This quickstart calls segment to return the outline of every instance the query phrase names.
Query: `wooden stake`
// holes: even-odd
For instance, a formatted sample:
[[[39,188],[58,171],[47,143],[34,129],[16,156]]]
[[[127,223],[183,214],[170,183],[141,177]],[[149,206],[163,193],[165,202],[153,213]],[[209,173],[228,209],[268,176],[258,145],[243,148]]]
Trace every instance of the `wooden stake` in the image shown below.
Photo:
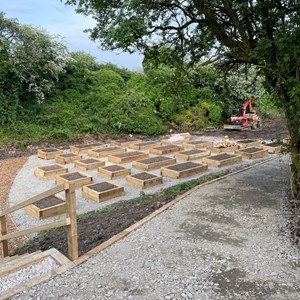
[[[66,217],[70,219],[70,225],[67,226],[68,251],[68,255],[70,260],[75,261],[78,257],[78,247],[77,226],[77,217],[76,206],[75,185],[73,184],[66,184],[67,188],[65,192],[66,196]]]
[[[0,236],[3,236],[7,234],[7,232],[6,221],[5,216],[1,216],[0,219]],[[8,250],[8,241],[6,240],[2,241],[1,240],[2,248],[2,253],[3,257],[7,257],[9,255]]]

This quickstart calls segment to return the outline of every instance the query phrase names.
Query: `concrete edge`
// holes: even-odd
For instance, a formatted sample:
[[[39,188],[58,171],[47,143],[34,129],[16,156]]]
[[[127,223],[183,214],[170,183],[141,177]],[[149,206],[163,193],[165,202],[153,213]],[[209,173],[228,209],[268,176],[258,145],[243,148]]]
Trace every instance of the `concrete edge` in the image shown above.
[[[79,257],[77,260],[73,261],[73,266],[70,267],[72,268],[75,266],[79,265],[87,260],[91,257],[100,252],[111,246],[124,238],[132,232],[145,224],[161,213],[168,209],[172,206],[192,193],[202,187],[213,183],[226,178],[233,175],[240,173],[255,167],[261,164],[266,163],[279,157],[277,154],[276,156],[256,163],[247,167],[241,169],[212,180],[196,186],[181,195],[177,197],[173,200],[159,208],[149,215],[145,217],[136,223],[127,228],[109,239],[86,253]]]

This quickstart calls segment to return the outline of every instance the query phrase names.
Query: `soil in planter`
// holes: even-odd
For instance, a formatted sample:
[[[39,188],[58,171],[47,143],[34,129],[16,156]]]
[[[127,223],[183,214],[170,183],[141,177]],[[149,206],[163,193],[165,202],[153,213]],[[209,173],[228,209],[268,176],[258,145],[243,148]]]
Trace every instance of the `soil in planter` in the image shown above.
[[[192,155],[207,152],[204,150],[192,149],[194,150],[189,150],[178,152],[181,154],[188,155]]]
[[[144,180],[142,181],[152,179],[157,177],[157,176],[144,172],[140,173],[134,175],[131,175],[131,177],[141,180]]]
[[[207,158],[210,159],[219,161],[235,157],[237,155],[232,155],[225,153],[223,154],[217,155],[209,157]]]
[[[156,150],[165,150],[174,149],[178,149],[178,147],[173,145],[165,145],[167,146],[163,146],[154,148]]]
[[[60,151],[58,149],[54,148],[50,148],[46,149],[42,149],[41,151],[49,153],[47,152],[53,152]]]
[[[154,157],[141,160],[137,161],[140,163],[147,164],[155,163],[156,162],[160,162],[168,160],[170,160],[170,158],[169,157],[157,156],[158,157]]]
[[[79,173],[70,173],[72,174],[67,174],[61,175],[59,176],[65,179],[70,181],[83,178],[86,178],[86,176],[82,175]]]
[[[107,152],[117,150],[121,148],[118,147],[105,147],[107,148],[97,149],[91,150],[94,152],[100,153],[103,152]]]
[[[101,192],[113,189],[117,186],[116,185],[106,182],[102,182],[100,183],[94,184],[88,187],[90,189],[94,190],[98,192]]]
[[[86,144],[84,145],[75,145],[74,147],[82,149],[87,148],[101,146],[104,144]]]
[[[253,147],[249,148],[248,148],[241,150],[241,152],[248,153],[254,153],[262,150],[264,149]]]
[[[266,146],[275,147],[282,146],[282,144],[277,142],[271,142],[273,143],[263,144]]]
[[[128,157],[137,156],[135,155],[143,154],[143,152],[135,151],[131,151],[133,152],[128,152],[120,154],[116,154],[112,156],[120,158]]]
[[[49,165],[51,166],[46,166],[40,167],[38,168],[44,171],[49,171],[61,169],[63,168],[59,165]]]
[[[250,140],[243,140],[237,141],[237,143],[242,144],[251,143],[256,142],[256,140],[252,140],[248,139]]]
[[[34,205],[41,209],[47,208],[58,204],[64,203],[64,201],[54,196],[51,196],[44,198],[33,204]]]
[[[65,154],[61,154],[58,156],[63,157],[72,157],[79,156],[77,154],[69,153]]]
[[[86,159],[80,160],[79,162],[86,164],[90,164],[93,163],[98,162],[100,161],[92,158],[88,158]]]
[[[200,140],[198,141],[191,141],[186,144],[188,144],[195,145],[205,143],[208,141],[204,141]]]
[[[158,141],[151,141],[149,142],[144,142],[136,144],[138,146],[145,146],[153,144],[156,144],[160,142]]]
[[[107,170],[111,172],[115,172],[117,171],[126,169],[127,168],[117,165],[110,165],[112,166],[102,167],[102,169]]]
[[[166,168],[176,171],[180,171],[193,168],[198,166],[200,165],[192,162],[185,162],[187,163],[183,163],[175,165],[174,165]]]

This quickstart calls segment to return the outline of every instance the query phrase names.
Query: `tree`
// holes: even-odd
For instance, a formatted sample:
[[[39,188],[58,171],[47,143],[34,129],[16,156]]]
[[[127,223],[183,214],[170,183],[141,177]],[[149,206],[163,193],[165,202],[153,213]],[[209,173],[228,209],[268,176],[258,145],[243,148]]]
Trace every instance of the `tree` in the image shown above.
[[[22,88],[19,96],[24,105],[27,101],[34,102],[42,102],[45,98],[45,96],[50,94],[59,76],[64,70],[68,56],[65,44],[60,40],[51,36],[42,29],[35,28],[29,25],[21,25],[14,19],[6,19],[4,13],[0,12],[0,45],[6,45],[7,49],[8,59],[15,70],[18,82],[22,84]]]
[[[275,1],[267,0],[189,0],[185,1],[155,0],[140,1],[134,0],[122,0],[118,1],[108,0],[69,0],[65,3],[77,5],[77,12],[92,15],[97,22],[96,27],[90,30],[91,38],[99,41],[101,48],[107,50],[122,49],[129,52],[139,51],[143,53],[152,47],[159,45],[170,48],[170,52],[180,52],[185,61],[200,62],[204,56],[209,63],[214,61],[229,66],[239,64],[256,65],[264,75],[268,84],[274,91],[284,110],[291,139],[292,176],[291,181],[293,196],[300,197],[300,96],[300,84],[299,80],[300,68],[300,2],[296,0],[279,0]]]

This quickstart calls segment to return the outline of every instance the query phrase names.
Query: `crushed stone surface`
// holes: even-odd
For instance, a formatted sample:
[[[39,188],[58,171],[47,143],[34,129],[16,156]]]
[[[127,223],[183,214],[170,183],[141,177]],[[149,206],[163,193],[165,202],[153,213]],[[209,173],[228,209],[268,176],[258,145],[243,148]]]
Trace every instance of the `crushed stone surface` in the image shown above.
[[[107,249],[95,255],[85,262],[50,280],[26,290],[13,298],[16,299],[49,299],[50,295],[54,299],[134,299],[138,300],[167,299],[224,300],[286,300],[298,300],[300,293],[300,250],[291,242],[287,225],[287,191],[288,176],[285,163],[277,159],[200,187],[173,206]]]
[[[19,285],[24,283],[31,279],[38,277],[50,271],[59,267],[59,266],[54,259],[50,257],[46,257],[45,259],[40,262],[21,269],[8,275],[4,277],[0,277],[0,293]]]

